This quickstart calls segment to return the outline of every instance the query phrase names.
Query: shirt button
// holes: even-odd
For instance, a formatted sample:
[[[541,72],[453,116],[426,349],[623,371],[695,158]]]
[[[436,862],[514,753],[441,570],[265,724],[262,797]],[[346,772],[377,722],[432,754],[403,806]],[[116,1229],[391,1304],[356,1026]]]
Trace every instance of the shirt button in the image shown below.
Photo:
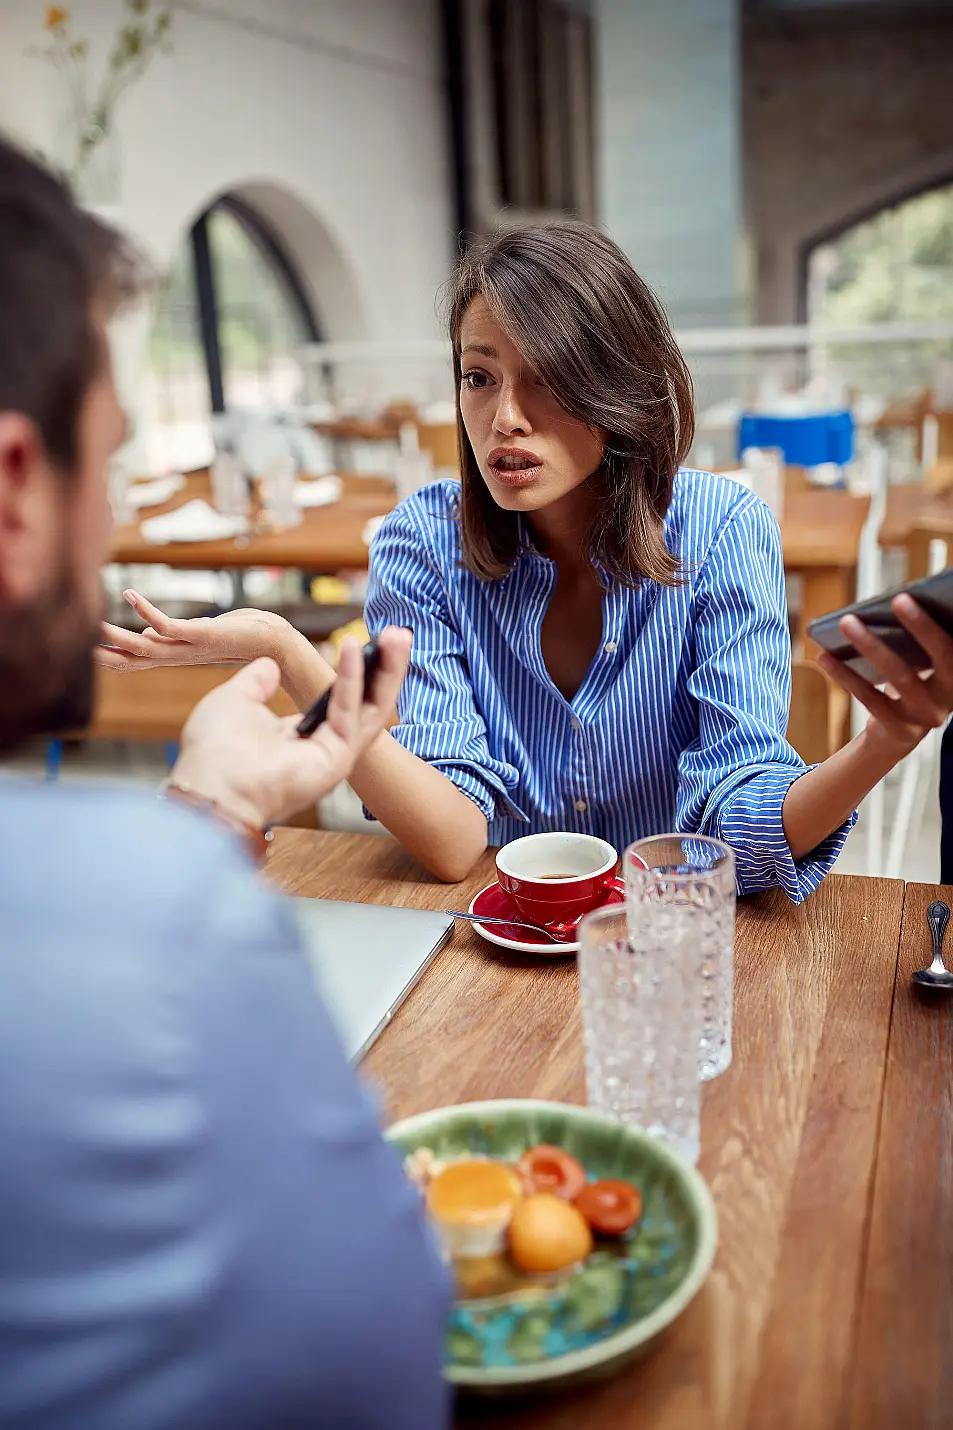
[[[588,808],[587,801],[578,798],[575,802],[574,807],[577,812],[582,813],[586,812]]]
[[[579,732],[581,729],[581,721],[577,717],[573,717],[571,721],[571,727],[574,732]]]
[[[617,650],[618,647],[616,641],[608,641],[605,645],[604,649],[607,654],[614,654]]]

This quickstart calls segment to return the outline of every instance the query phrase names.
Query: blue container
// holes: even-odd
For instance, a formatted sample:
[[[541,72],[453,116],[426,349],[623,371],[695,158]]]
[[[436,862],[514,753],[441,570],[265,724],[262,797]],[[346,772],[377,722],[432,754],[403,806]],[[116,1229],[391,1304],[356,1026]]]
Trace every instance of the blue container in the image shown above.
[[[777,416],[754,414],[743,415],[739,425],[738,451],[740,456],[747,447],[780,449],[787,465],[813,467],[826,463],[832,463],[842,466],[852,459],[854,428],[852,414],[847,410],[807,416]]]

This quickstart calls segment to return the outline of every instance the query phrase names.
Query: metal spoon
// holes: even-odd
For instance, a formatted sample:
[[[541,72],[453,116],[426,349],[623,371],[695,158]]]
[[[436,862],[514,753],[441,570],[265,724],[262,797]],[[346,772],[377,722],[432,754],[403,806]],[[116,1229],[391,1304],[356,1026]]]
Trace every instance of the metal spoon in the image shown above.
[[[529,923],[517,917],[497,918],[481,916],[467,912],[445,909],[445,913],[452,917],[469,921],[476,924],[514,926],[543,935],[556,943],[568,942],[572,938],[573,929],[566,929],[563,933],[558,934],[549,929]],[[953,982],[953,975],[949,976]]]
[[[949,906],[940,900],[929,904],[926,915],[933,942],[933,959],[929,968],[918,970],[913,973],[912,978],[919,984],[933,990],[953,991],[953,974],[945,968],[942,952],[942,942],[951,914]]]

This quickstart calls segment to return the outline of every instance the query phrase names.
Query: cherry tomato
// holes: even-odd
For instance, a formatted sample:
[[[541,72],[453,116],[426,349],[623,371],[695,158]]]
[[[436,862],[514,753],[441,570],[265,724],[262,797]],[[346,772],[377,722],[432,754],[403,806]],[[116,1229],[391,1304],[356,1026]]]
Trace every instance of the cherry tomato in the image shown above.
[[[586,1184],[586,1173],[581,1164],[569,1154],[556,1146],[540,1145],[527,1150],[519,1161],[517,1170],[522,1178],[528,1193],[547,1192],[571,1203]]]
[[[575,1205],[595,1232],[605,1235],[620,1235],[633,1226],[641,1214],[642,1200],[639,1190],[629,1183],[621,1180],[604,1180],[585,1185],[575,1198]]]

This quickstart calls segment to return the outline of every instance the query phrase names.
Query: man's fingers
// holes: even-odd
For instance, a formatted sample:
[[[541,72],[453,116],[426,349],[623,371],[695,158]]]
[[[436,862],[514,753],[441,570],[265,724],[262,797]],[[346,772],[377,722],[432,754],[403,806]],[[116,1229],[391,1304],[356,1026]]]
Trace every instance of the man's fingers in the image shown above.
[[[381,661],[371,689],[364,693],[365,714],[378,719],[388,719],[396,704],[401,684],[406,674],[412,641],[412,632],[400,628],[388,627],[379,638]]]
[[[360,710],[362,702],[364,673],[363,653],[357,641],[350,637],[342,642],[339,655],[338,674],[332,689],[328,710],[327,724],[333,732],[350,747],[358,739]]]
[[[267,703],[277,692],[280,682],[280,672],[276,662],[269,657],[261,657],[244,667],[221,686],[213,694],[228,694],[233,697],[239,695],[262,704]]]

